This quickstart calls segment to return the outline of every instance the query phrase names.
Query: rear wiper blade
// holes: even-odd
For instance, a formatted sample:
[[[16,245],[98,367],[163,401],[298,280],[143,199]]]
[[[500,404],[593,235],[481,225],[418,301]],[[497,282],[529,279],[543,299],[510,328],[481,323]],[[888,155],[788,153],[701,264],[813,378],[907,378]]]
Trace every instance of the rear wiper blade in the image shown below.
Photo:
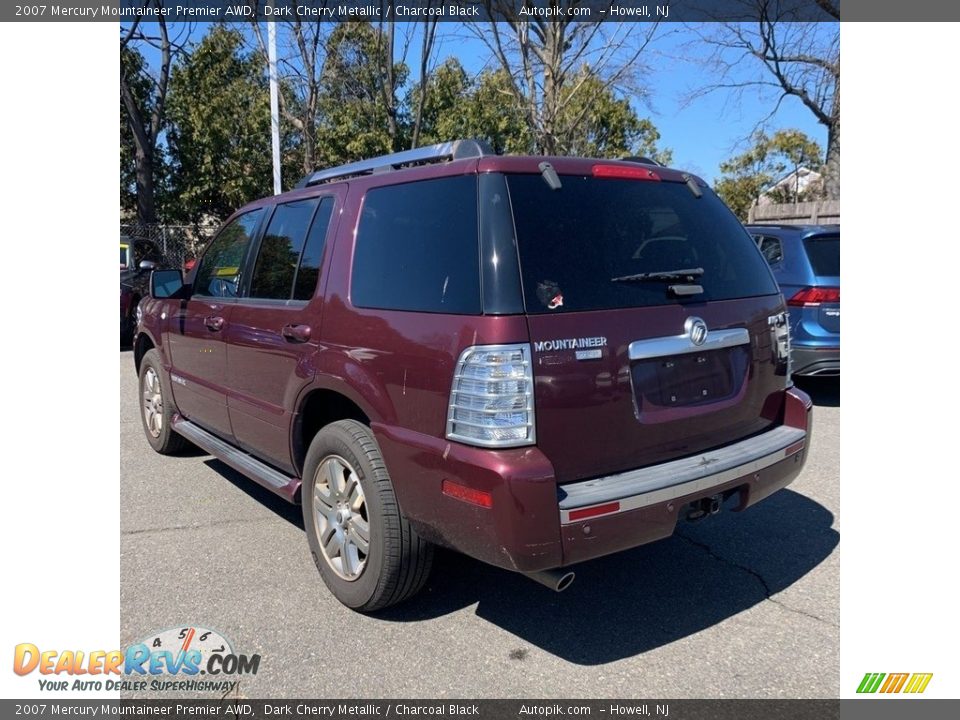
[[[640,282],[649,280],[654,281],[667,281],[699,278],[705,273],[704,268],[698,267],[673,270],[641,273],[610,278],[612,282]]]

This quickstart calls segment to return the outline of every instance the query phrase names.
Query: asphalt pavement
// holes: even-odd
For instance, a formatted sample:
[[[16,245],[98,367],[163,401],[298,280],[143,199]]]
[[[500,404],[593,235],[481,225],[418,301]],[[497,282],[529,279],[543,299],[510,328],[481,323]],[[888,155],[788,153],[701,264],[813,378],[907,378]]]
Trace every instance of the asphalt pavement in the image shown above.
[[[121,522],[121,640],[124,647],[167,628],[191,625],[214,629],[232,642],[235,652],[262,656],[257,674],[243,676],[232,696],[255,698],[562,698],[837,697],[839,693],[839,471],[840,395],[838,378],[798,384],[814,396],[814,435],[805,471],[791,486],[742,513],[724,512],[695,524],[681,523],[673,538],[578,566],[576,582],[559,595],[525,578],[446,551],[439,553],[428,586],[414,599],[373,617],[343,608],[325,588],[308,554],[299,507],[290,505],[198,449],[175,458],[156,455],[142,436],[132,352],[120,351]],[[162,693],[146,691],[133,696],[162,697]]]

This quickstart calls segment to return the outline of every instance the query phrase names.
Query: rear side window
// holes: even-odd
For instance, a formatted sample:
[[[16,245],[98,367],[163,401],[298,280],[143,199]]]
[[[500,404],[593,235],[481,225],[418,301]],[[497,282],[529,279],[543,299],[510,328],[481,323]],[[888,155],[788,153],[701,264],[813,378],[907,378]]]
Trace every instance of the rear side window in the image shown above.
[[[819,276],[840,276],[840,236],[835,236],[820,236],[808,238],[803,242],[814,273]]]
[[[207,249],[202,259],[194,281],[194,295],[218,297],[237,297],[243,262],[253,234],[263,214],[262,208],[241,215],[223,228]]]
[[[560,190],[551,190],[540,175],[508,175],[508,182],[517,236],[527,313],[551,313],[661,305],[679,302],[667,289],[669,281],[613,282],[615,278],[643,273],[702,268],[704,273],[697,281],[705,292],[689,296],[689,301],[698,302],[773,294],[778,292],[768,267],[749,234],[713,192],[705,190],[699,200],[683,183],[563,176]]]
[[[758,240],[758,245],[765,260],[771,265],[779,263],[783,260],[783,254],[781,241],[777,238],[765,236],[760,236]]]
[[[466,175],[373,189],[366,194],[357,232],[351,288],[351,302],[358,307],[464,314],[480,314],[479,247],[477,217],[477,176]]]
[[[319,271],[334,202],[333,198],[327,196],[321,200],[320,206],[315,214],[302,255],[295,281],[294,294],[294,300],[308,300],[312,298],[315,292],[319,277]]]
[[[275,210],[260,244],[260,249],[253,274],[249,293],[251,297],[267,299],[290,299],[298,265],[312,217],[319,201],[314,198],[306,200],[278,205]]]

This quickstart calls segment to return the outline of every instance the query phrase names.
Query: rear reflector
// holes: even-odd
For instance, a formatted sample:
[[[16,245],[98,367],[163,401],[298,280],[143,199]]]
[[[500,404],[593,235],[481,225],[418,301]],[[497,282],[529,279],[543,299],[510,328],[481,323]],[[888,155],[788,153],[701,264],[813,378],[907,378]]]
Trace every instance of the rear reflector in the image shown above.
[[[793,455],[802,450],[805,446],[805,441],[800,441],[787,447],[784,452],[785,458]]]
[[[492,495],[488,492],[478,490],[444,479],[442,482],[442,493],[450,497],[486,508],[492,508]]]
[[[620,502],[611,502],[611,503],[573,510],[569,512],[568,516],[569,522],[580,520],[616,512],[620,510]]]
[[[817,306],[823,303],[840,303],[840,288],[818,287],[812,287],[803,289],[798,292],[787,301],[788,306]]]
[[[659,175],[652,170],[640,167],[632,167],[617,165],[598,164],[593,166],[592,171],[593,177],[599,178],[630,179],[660,181]]]

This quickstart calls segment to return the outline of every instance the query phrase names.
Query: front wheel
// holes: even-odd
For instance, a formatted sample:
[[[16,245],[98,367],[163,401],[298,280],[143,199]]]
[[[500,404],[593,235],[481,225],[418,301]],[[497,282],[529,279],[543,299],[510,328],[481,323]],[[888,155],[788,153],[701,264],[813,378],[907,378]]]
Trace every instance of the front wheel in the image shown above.
[[[142,422],[147,440],[156,452],[163,454],[174,454],[186,447],[187,441],[173,430],[171,425],[174,413],[174,408],[169,390],[162,381],[160,353],[155,349],[150,349],[141,360],[139,383],[139,398]]]
[[[355,421],[344,420],[327,425],[313,438],[306,457],[302,493],[303,518],[311,554],[325,584],[342,604],[362,612],[376,611],[405,600],[419,591],[427,580],[432,562],[433,546],[420,538],[401,514],[391,482],[375,439],[367,427]]]

